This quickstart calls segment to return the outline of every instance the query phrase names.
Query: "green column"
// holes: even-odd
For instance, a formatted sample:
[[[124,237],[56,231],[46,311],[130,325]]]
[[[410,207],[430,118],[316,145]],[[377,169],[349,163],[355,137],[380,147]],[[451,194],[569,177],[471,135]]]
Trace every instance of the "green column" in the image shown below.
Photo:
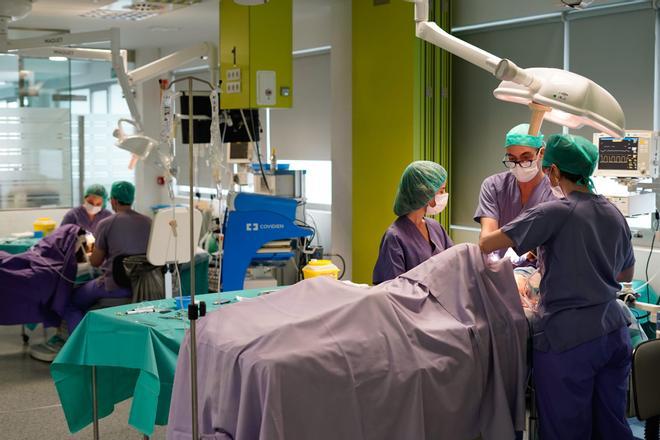
[[[415,159],[435,161],[448,170],[447,189],[450,193],[450,202],[448,206],[437,218],[449,233],[451,198],[451,181],[452,174],[450,169],[451,155],[451,67],[452,54],[419,39],[416,48],[418,56],[415,89],[416,100],[415,105]],[[429,20],[434,21],[445,30],[449,32],[451,25],[450,0],[430,0]]]
[[[370,282],[382,235],[395,217],[392,207],[400,175],[407,164],[416,159],[434,160],[449,170],[450,158],[450,55],[416,39],[412,4],[398,0],[353,0],[352,18],[353,44],[353,200],[352,224],[353,246],[353,280],[357,282]],[[449,0],[431,0],[431,18],[447,30],[450,25]],[[448,228],[450,216],[448,208],[438,219]]]
[[[407,164],[413,160],[415,67],[415,33],[412,4],[397,0],[381,5],[374,5],[374,0],[354,0],[352,8],[353,68],[352,97],[353,131],[353,183],[352,235],[353,239],[353,281],[370,283],[382,235],[395,217],[392,207],[400,175]]]

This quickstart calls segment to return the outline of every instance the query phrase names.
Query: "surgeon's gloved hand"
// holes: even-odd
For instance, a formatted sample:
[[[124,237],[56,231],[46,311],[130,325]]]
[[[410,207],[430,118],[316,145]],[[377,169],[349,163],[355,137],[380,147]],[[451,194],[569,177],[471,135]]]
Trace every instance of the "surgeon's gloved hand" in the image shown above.
[[[536,257],[533,253],[529,252],[519,256],[509,256],[509,257],[514,267],[519,267],[534,266],[536,262]]]

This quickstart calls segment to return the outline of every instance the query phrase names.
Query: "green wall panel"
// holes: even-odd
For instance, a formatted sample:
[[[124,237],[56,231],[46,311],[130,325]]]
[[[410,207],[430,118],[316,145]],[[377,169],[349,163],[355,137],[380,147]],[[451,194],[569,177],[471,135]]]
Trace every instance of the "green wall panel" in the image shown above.
[[[416,43],[412,4],[396,0],[376,7],[371,0],[352,1],[353,61],[353,209],[352,213],[353,243],[353,281],[371,283],[372,270],[377,257],[380,240],[387,227],[395,218],[392,208],[398,182],[403,169],[414,157],[414,99],[416,63]]]

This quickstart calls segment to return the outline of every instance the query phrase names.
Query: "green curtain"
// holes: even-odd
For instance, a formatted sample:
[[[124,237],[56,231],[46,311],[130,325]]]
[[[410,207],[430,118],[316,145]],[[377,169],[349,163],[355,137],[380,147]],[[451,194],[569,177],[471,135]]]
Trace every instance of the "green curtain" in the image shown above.
[[[415,149],[414,156],[416,160],[425,160],[434,161],[442,165],[449,173],[447,189],[450,193],[450,204],[437,218],[448,232],[451,216],[451,188],[452,174],[450,169],[451,157],[451,85],[452,63],[451,54],[419,39],[416,44],[417,58],[417,64],[415,86]],[[449,32],[451,28],[451,0],[429,0],[429,20],[434,21],[445,30]]]

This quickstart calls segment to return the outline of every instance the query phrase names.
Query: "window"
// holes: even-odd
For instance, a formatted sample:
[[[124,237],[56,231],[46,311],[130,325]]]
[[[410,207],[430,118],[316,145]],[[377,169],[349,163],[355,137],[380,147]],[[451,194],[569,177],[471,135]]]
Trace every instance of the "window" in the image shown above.
[[[108,114],[108,89],[101,89],[99,90],[94,90],[91,94],[91,113],[96,114]]]
[[[123,93],[121,87],[117,84],[112,84],[109,89],[110,105],[110,113],[119,115],[120,114],[128,115],[130,112],[127,104],[125,98],[124,100]]]
[[[332,204],[332,162],[329,160],[281,160],[280,163],[288,163],[291,170],[305,170],[305,187],[307,203],[314,205],[324,205],[328,207]]]
[[[625,113],[627,130],[650,130],[653,126],[653,109],[654,53],[654,40],[655,10],[645,10],[592,17],[571,22],[570,40],[571,54],[571,70],[591,79],[606,89],[616,97]],[[637,230],[651,228],[651,214],[627,219],[630,227]],[[599,192],[608,195],[621,195],[621,189],[596,186]],[[591,139],[593,130],[582,129],[576,133]],[[623,33],[611,32],[614,26],[628,30]],[[618,63],[611,60],[624,58],[626,63]],[[619,185],[625,195],[627,191],[624,185]],[[660,194],[656,203],[660,208]]]
[[[76,90],[72,90],[71,113],[73,115],[83,115],[91,113],[91,109],[90,104],[91,100],[90,93],[90,89],[78,89]]]
[[[653,34],[655,11],[651,8],[641,10],[596,14],[575,15],[569,22],[569,70],[590,78],[613,94],[621,105],[626,117],[626,126],[632,130],[652,130],[653,96],[654,60],[654,43]],[[454,58],[452,100],[452,141],[455,146],[451,167],[453,191],[452,225],[464,228],[478,228],[478,224],[472,220],[482,180],[488,175],[504,171],[500,164],[504,134],[515,124],[529,121],[529,112],[525,107],[493,100],[492,92],[499,82],[480,69],[458,58]],[[538,22],[523,25],[483,28],[459,34],[458,37],[503,58],[509,58],[522,67],[551,67],[562,68],[564,51],[564,31],[562,22]],[[651,215],[627,219],[631,229],[648,229],[651,225]],[[562,131],[559,126],[544,122],[542,129],[546,136]],[[592,139],[593,129],[586,128],[570,132]],[[607,194],[610,189],[597,184],[598,193]],[[529,47],[544,47],[543,51],[530,51]],[[660,180],[655,180],[655,188],[660,188]],[[615,29],[626,29],[626,32],[611,32]],[[624,58],[624,63],[616,62]]]
[[[0,58],[0,70],[3,79],[0,90],[0,165],[0,209],[10,209],[55,206],[72,206],[72,180],[70,118],[68,105],[63,109],[61,90],[70,90],[70,77],[67,63],[3,54]]]
[[[0,54],[0,117],[0,209],[51,207],[69,207],[79,204],[82,190],[91,183],[99,183],[109,188],[114,180],[134,180],[134,172],[127,169],[131,154],[115,147],[112,132],[119,118],[129,116],[119,85],[112,76],[110,63],[95,61],[57,61]]]

